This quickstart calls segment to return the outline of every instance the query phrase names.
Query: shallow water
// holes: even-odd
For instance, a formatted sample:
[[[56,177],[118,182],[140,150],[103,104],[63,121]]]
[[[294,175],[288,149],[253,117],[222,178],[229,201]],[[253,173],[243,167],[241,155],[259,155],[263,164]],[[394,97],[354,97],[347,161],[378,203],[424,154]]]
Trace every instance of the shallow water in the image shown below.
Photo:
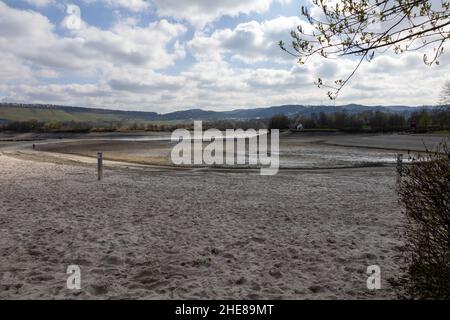
[[[316,168],[334,168],[391,165],[395,165],[397,158],[397,153],[404,153],[404,163],[408,162],[406,152],[400,151],[379,149],[361,146],[346,146],[334,144],[349,137],[338,137],[333,140],[329,137],[298,137],[294,139],[281,137],[279,152],[274,151],[268,156],[279,157],[280,168],[297,168],[301,169]],[[98,151],[104,151],[104,157],[113,160],[151,164],[159,164],[172,165],[171,156],[172,148],[178,143],[170,141],[172,136],[168,133],[154,136],[124,136],[104,138],[98,141],[78,141],[74,144],[67,141],[48,145],[42,150],[83,155],[96,156]],[[246,164],[238,167],[259,167],[254,165],[260,157],[256,152],[249,154],[247,143],[245,154]],[[222,140],[230,141],[235,136],[227,136]],[[194,150],[198,150],[199,144],[192,144]],[[187,139],[192,142],[198,139]],[[237,155],[243,157],[242,152]],[[209,145],[206,141],[203,146]],[[223,150],[226,150],[224,141]],[[222,166],[221,162],[217,166]],[[236,159],[237,154],[234,150]],[[354,139],[358,139],[357,135]]]
[[[369,166],[388,165],[397,163],[397,153],[394,151],[369,149],[354,147],[329,146],[324,144],[307,143],[299,145],[290,145],[288,141],[281,140],[279,152],[269,152],[268,156],[273,158],[279,156],[280,168],[331,168]],[[248,149],[244,152],[235,153],[235,159],[238,155],[242,157],[245,155],[247,163],[255,163],[262,156],[257,153],[249,153]],[[405,158],[404,163],[409,162]],[[268,150],[271,150],[269,145]]]
[[[120,141],[133,141],[137,142],[154,141],[172,141],[172,135],[163,135],[161,136],[135,136],[123,137],[111,138],[111,140]],[[259,134],[254,134],[250,135],[239,132],[234,133],[227,133],[221,138],[216,138],[216,140],[225,140],[234,139],[253,138],[259,136]],[[202,138],[198,138],[192,134],[192,137],[184,139],[194,141],[201,140]],[[177,141],[177,138],[174,138],[174,141]]]
[[[305,167],[317,168],[326,167],[341,167],[364,166],[388,164],[395,164],[397,161],[397,156],[395,152],[389,151],[382,151],[358,148],[349,148],[331,147],[320,145],[307,145],[294,149],[286,150],[280,149],[280,165],[287,168],[296,167],[304,168]]]

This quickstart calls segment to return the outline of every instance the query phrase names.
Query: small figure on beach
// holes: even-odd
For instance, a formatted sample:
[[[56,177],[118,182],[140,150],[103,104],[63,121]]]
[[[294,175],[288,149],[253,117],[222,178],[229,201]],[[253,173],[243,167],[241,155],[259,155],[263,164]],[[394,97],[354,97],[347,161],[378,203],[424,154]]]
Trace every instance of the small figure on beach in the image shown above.
[[[32,146],[34,151],[36,147],[36,146],[34,143]]]

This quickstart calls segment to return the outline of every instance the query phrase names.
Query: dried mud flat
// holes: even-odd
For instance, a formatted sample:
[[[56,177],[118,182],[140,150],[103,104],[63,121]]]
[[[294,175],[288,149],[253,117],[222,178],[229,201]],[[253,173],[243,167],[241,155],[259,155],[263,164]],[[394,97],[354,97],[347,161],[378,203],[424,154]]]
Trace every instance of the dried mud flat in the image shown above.
[[[408,152],[423,151],[427,147],[432,151],[443,141],[450,143],[449,137],[444,136],[395,134],[326,134],[320,135],[316,133],[310,133],[282,133],[280,141],[280,167],[290,169],[324,169],[392,165],[396,163],[396,153],[402,153],[406,155]],[[122,161],[149,165],[172,166],[170,157],[172,148],[176,143],[170,141],[170,133],[155,133],[139,136],[111,135],[99,135],[89,136],[82,139],[67,139],[37,142],[37,150],[52,153],[60,153],[95,158],[98,151],[103,151],[105,158],[115,161]]]
[[[395,194],[395,170],[387,167],[339,170],[281,171],[277,176],[265,177],[253,172],[222,172],[182,171],[129,168],[107,168],[103,182],[96,181],[94,164],[40,162],[22,157],[2,154],[0,158],[0,298],[5,299],[386,299],[397,298],[387,279],[400,273],[403,219]],[[379,264],[382,271],[382,290],[369,291],[366,286],[366,267]],[[74,264],[81,266],[82,290],[74,291],[66,289],[67,267]]]

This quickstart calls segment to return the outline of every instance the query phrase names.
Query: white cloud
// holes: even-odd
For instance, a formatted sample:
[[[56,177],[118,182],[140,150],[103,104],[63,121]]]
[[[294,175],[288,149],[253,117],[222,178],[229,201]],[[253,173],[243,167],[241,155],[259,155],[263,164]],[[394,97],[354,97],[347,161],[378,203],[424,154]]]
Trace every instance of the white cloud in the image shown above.
[[[268,11],[273,2],[286,3],[290,3],[292,0],[248,0],[244,1],[240,0],[224,0],[220,1],[204,0],[192,0],[188,1],[172,0],[153,0],[156,6],[159,15],[174,17],[180,19],[185,19],[199,26],[203,26],[207,23],[215,20],[222,16],[238,16],[239,14],[262,13]]]
[[[68,104],[72,105],[166,112],[195,107],[217,110],[285,104],[329,104],[326,94],[327,89],[318,89],[312,83],[318,76],[330,81],[345,78],[356,64],[352,59],[326,60],[313,58],[305,65],[298,65],[276,45],[279,40],[289,41],[289,31],[302,23],[298,17],[282,17],[265,21],[255,19],[226,28],[214,30],[209,34],[197,29],[192,39],[185,40],[188,28],[172,16],[144,25],[137,15],[118,14],[116,23],[107,30],[84,23],[79,30],[67,30],[66,36],[62,36],[53,22],[38,12],[11,8],[0,0],[0,91],[2,96],[11,101]],[[440,66],[426,67],[422,61],[422,52],[398,55],[389,54],[377,56],[372,63],[363,64],[356,76],[342,92],[338,103],[395,104],[410,104],[417,105],[436,102],[442,84],[447,77],[450,55],[443,55]],[[179,8],[187,8],[187,11],[172,13],[178,18],[202,11],[198,21],[211,21],[221,15],[264,11],[272,1],[263,0],[259,3],[252,1],[245,3],[234,1],[215,2],[198,1],[174,3]],[[90,83],[79,84],[76,79],[81,75],[89,79]],[[59,84],[47,84],[50,77],[53,83],[58,82],[58,76],[65,79]],[[110,1],[110,7],[119,6],[119,2]],[[192,54],[196,60],[184,59]]]
[[[109,87],[113,91],[143,94],[167,93],[171,91],[177,91],[183,89],[185,86],[185,78],[180,76],[172,76],[166,75],[152,71],[121,69],[114,69],[104,77],[104,81]]]
[[[215,31],[209,36],[198,33],[189,44],[189,46],[195,56],[200,60],[230,54],[232,59],[236,59],[249,64],[264,61],[292,63],[294,58],[281,50],[278,45],[279,40],[288,41],[289,37],[290,31],[295,29],[300,24],[304,25],[306,24],[297,17],[280,17],[275,19],[261,22],[253,21],[239,24],[233,29],[220,29]]]
[[[127,9],[134,12],[138,12],[144,10],[148,10],[151,6],[150,7],[150,2],[147,0],[83,0],[84,3],[88,4],[96,2],[101,2],[107,6],[113,8],[122,8]],[[47,0],[43,0],[41,1],[45,1]]]
[[[56,3],[55,0],[22,0],[29,4],[36,7],[40,8],[48,6]]]
[[[139,27],[124,23],[119,23],[109,30],[104,30],[91,26],[85,26],[78,30],[73,30],[70,37],[60,37],[55,32],[55,26],[44,16],[36,12],[13,9],[0,1],[0,48],[12,54],[39,67],[51,67],[87,71],[94,71],[120,65],[127,65],[153,69],[164,68],[173,64],[177,58],[184,56],[179,42],[175,48],[169,49],[170,43],[185,32],[186,28],[180,24],[173,24],[164,19],[150,24],[145,27]]]
[[[4,52],[0,52],[0,59],[1,63],[0,74],[0,84],[25,83],[33,81],[34,77],[33,78],[33,73],[30,67],[24,64],[18,59],[13,55]]]
[[[101,30],[95,27],[89,27],[73,32],[77,38],[82,39],[82,44],[79,49],[85,53],[92,55],[92,59],[97,60],[100,54],[109,63],[115,65],[127,65],[138,66],[153,69],[160,69],[172,65],[177,58],[184,56],[178,44],[170,53],[167,49],[168,44],[187,30],[182,24],[172,24],[165,20],[161,20],[147,25],[149,26],[143,28],[120,23],[116,25],[111,29],[107,31]]]
[[[327,89],[319,89],[312,84],[320,69],[328,70],[332,64],[335,71],[328,80],[333,80],[344,76],[354,65],[352,61],[344,60],[325,62],[319,60],[304,66],[295,65],[288,69],[266,68],[237,68],[224,61],[202,61],[195,64],[187,70],[177,75],[167,75],[161,72],[130,68],[121,68],[113,69],[102,77],[97,83],[85,85],[74,84],[48,85],[25,84],[9,87],[7,99],[17,101],[68,104],[85,106],[166,112],[195,107],[218,110],[288,104],[331,104],[325,95]],[[440,89],[447,75],[444,69],[422,67],[420,59],[414,64],[417,69],[411,68],[405,74],[403,61],[406,57],[392,56],[393,61],[389,65],[391,72],[368,72],[371,68],[379,69],[385,65],[383,59],[364,65],[355,77],[341,93],[338,104],[352,103],[379,104],[403,104],[416,105],[436,103]],[[320,68],[329,63],[326,67]]]

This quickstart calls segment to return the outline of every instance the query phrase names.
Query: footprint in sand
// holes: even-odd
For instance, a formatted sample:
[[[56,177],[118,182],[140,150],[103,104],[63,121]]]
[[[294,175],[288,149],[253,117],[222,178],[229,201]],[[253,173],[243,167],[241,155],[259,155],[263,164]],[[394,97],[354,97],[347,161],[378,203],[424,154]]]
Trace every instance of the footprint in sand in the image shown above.
[[[102,259],[102,263],[103,262],[110,265],[119,265],[123,264],[122,260],[118,257],[117,256],[109,255],[110,256],[106,256]]]
[[[276,269],[272,269],[274,270],[269,271],[269,274],[276,279],[279,279],[283,277],[282,273],[278,270]]]
[[[88,290],[91,294],[96,295],[94,296],[102,295],[106,294],[108,291],[108,284],[104,283],[97,283],[90,285],[90,286]]]

